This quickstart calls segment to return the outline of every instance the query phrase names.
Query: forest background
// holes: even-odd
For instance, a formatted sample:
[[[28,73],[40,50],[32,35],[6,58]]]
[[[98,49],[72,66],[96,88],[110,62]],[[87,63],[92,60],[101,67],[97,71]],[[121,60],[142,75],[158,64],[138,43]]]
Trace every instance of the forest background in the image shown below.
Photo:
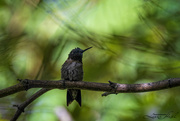
[[[62,65],[67,58],[70,51],[77,47],[84,49],[92,46],[93,48],[84,53],[83,59],[84,77],[84,81],[107,83],[110,80],[117,83],[134,84],[158,81],[170,78],[178,78],[180,69],[180,12],[180,4],[178,0],[84,0],[13,0],[1,0],[0,5],[0,90],[18,83],[17,79],[61,80],[60,70]],[[111,95],[104,97],[101,96],[102,92],[82,90],[82,105],[81,109],[75,101],[68,108],[66,105],[66,90],[61,90],[55,89],[48,92],[37,99],[30,105],[26,108],[24,113],[18,119],[30,121],[41,120],[55,121],[59,120],[98,121],[107,121],[111,120],[116,121],[123,120],[128,121],[137,120],[142,121],[161,120],[153,114],[164,114],[169,115],[162,120],[167,121],[171,120],[176,121],[180,121],[180,98],[179,96],[180,88],[175,88],[158,91],[142,93],[123,93],[116,95]],[[20,104],[40,89],[30,89],[30,90],[17,93],[0,99],[0,121],[7,121],[13,116],[16,110],[13,104]]]

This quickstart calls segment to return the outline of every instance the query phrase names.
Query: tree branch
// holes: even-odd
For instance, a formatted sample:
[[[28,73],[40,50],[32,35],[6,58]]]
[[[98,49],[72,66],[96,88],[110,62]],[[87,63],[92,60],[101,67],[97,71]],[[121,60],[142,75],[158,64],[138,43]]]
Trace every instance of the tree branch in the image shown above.
[[[110,94],[125,93],[131,93],[144,92],[160,90],[175,87],[180,86],[180,78],[173,78],[175,79],[170,79],[154,82],[138,84],[120,84],[109,81],[109,85],[108,83],[97,83],[93,82],[75,81],[69,81],[61,80],[55,81],[35,80],[30,80],[26,79],[22,80],[18,80],[21,82],[16,85],[9,87],[5,89],[0,90],[0,98],[10,95],[15,93],[33,88],[43,88],[34,94],[27,100],[21,104],[19,105],[14,105],[14,107],[17,107],[17,110],[11,121],[16,121],[17,119],[27,106],[33,101],[46,92],[50,90],[55,88],[62,89],[68,89],[66,88],[75,89],[91,90],[96,91],[104,91],[106,92],[102,94],[102,96],[106,96]]]
[[[34,94],[27,100],[20,105],[14,105],[12,106],[17,107],[17,110],[15,114],[11,120],[9,121],[16,121],[21,114],[23,112],[24,112],[25,107],[26,107],[32,102],[40,96],[50,90],[52,89],[46,89],[44,88],[40,90]]]
[[[147,83],[137,84],[124,84],[112,83],[116,85],[115,86],[114,88],[110,82],[110,84],[106,83],[84,82],[86,81],[66,81],[62,80],[54,81],[36,80],[22,80],[21,83],[19,83],[16,85],[0,90],[0,98],[10,95],[15,93],[33,88],[43,88],[52,89],[56,88],[61,89],[68,89],[66,88],[77,89],[87,90],[100,91],[110,92],[123,93],[132,93],[143,92],[160,90],[175,87],[180,86],[180,78],[172,78],[174,79],[169,79],[160,81]],[[25,83],[23,82],[26,81]]]

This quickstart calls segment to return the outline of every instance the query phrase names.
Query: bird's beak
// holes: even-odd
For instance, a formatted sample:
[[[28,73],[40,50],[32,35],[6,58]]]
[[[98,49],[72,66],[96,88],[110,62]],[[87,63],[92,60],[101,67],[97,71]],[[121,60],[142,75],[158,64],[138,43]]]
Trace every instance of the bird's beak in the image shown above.
[[[90,47],[82,51],[82,53],[86,51],[91,48],[93,47]]]

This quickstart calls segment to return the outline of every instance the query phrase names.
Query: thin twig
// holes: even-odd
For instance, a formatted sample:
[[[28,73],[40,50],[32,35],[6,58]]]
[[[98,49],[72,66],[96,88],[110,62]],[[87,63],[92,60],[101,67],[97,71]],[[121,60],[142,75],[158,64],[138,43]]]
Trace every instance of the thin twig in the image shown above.
[[[9,121],[16,121],[21,114],[23,111],[24,113],[24,109],[32,102],[40,96],[50,90],[51,89],[46,89],[44,88],[40,90],[34,94],[28,99],[26,101],[19,105],[14,105],[12,106],[17,107],[17,110],[15,114],[11,120]]]

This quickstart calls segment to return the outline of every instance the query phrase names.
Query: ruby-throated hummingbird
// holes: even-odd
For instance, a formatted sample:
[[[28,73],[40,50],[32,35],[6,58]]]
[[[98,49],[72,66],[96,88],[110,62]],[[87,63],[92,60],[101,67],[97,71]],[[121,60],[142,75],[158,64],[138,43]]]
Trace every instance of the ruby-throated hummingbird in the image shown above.
[[[93,47],[90,47],[84,50],[79,49],[81,48],[76,48],[71,51],[68,56],[68,58],[64,63],[62,66],[61,71],[61,78],[62,80],[77,81],[83,81],[83,65],[82,61],[83,53],[87,50]],[[73,102],[75,99],[79,104],[81,107],[81,90],[77,89],[68,89],[67,92],[67,106]]]

